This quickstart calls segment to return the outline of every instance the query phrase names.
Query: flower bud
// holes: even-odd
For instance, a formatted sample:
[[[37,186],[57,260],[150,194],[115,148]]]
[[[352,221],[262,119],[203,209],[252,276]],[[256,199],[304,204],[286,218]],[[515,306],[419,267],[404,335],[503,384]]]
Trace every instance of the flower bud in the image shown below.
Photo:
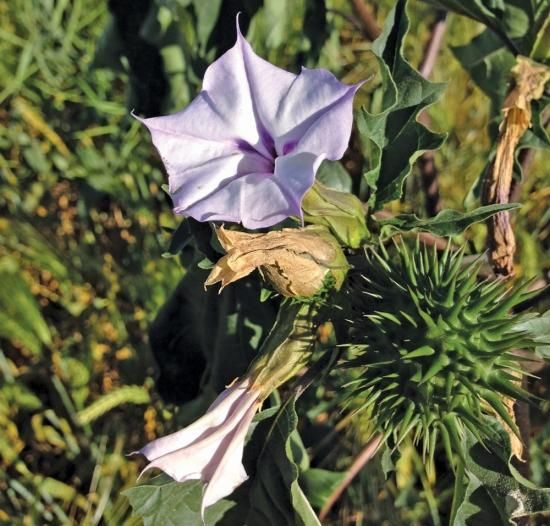
[[[304,213],[304,220],[310,223],[327,226],[341,244],[357,249],[369,236],[365,220],[365,211],[362,203],[354,194],[334,190],[316,181],[312,188],[307,192],[302,202],[302,209]]]

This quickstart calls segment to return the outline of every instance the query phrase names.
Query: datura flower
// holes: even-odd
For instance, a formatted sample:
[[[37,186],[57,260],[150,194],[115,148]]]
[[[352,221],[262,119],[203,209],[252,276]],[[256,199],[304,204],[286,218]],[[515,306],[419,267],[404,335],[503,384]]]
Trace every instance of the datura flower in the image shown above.
[[[138,451],[150,461],[142,473],[154,468],[159,468],[178,482],[190,480],[200,480],[207,484],[203,496],[201,511],[229,494],[248,478],[242,463],[242,458],[246,434],[254,416],[261,403],[261,392],[251,387],[249,378],[234,384],[221,393],[202,417],[184,429],[153,441]]]
[[[207,68],[204,78],[202,90],[187,108],[175,114],[140,120],[149,130],[169,175],[169,191],[173,200],[175,213],[192,217],[200,221],[224,221],[242,223],[245,228],[252,229],[272,226],[290,216],[302,217],[301,202],[306,191],[313,185],[317,169],[324,159],[339,160],[347,147],[351,131],[353,96],[361,84],[345,85],[326,70],[303,68],[298,75],[282,70],[257,56],[241,33],[237,21],[237,40],[235,45]]]

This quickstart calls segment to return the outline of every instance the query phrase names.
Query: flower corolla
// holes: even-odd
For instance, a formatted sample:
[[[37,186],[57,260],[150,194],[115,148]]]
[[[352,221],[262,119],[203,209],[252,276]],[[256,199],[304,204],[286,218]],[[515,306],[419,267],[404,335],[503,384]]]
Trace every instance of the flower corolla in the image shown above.
[[[150,461],[143,472],[156,468],[160,469],[177,481],[200,480],[206,483],[202,503],[202,510],[228,495],[248,478],[242,463],[242,458],[245,440],[249,426],[261,403],[259,391],[251,388],[249,379],[245,379],[234,384],[221,393],[202,417],[184,429],[153,441],[138,451]]]
[[[257,56],[241,33],[237,22],[237,41],[234,47],[209,66],[204,75],[202,90],[186,109],[171,115],[140,120],[149,130],[169,175],[169,192],[173,200],[175,213],[192,217],[200,221],[224,221],[242,223],[245,228],[253,229],[271,226],[291,216],[302,217],[301,202],[306,191],[313,185],[317,169],[324,159],[339,160],[347,148],[352,126],[352,104],[354,95],[361,84],[345,85],[327,70],[304,68],[296,75],[279,68]]]

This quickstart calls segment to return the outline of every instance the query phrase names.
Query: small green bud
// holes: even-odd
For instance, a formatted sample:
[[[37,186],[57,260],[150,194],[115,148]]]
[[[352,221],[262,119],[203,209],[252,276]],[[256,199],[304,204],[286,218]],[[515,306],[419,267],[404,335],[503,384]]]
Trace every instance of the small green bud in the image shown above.
[[[341,244],[357,249],[369,236],[365,219],[365,212],[362,202],[353,194],[334,190],[317,181],[306,194],[302,202],[305,222],[326,226],[331,231]]]

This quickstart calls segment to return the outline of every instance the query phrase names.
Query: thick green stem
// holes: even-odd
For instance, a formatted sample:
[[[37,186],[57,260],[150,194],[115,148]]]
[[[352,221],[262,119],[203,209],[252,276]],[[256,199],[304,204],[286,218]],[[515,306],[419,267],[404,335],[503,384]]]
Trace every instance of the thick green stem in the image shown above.
[[[251,380],[253,387],[260,389],[266,396],[272,391],[295,375],[305,366],[313,351],[316,335],[316,317],[318,309],[315,304],[302,304],[295,302],[282,304],[274,325],[262,346],[258,356],[250,365],[247,375]]]

